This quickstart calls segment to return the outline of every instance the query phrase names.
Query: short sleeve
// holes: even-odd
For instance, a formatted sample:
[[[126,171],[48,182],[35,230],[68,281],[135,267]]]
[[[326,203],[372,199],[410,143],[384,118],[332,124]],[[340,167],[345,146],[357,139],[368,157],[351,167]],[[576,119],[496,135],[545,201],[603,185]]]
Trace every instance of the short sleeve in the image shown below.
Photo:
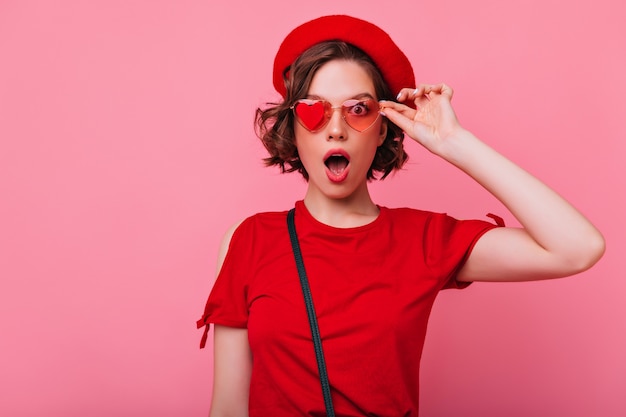
[[[248,305],[247,300],[249,272],[250,268],[249,262],[252,240],[249,235],[249,221],[243,221],[233,234],[224,262],[206,303],[203,315],[197,322],[197,328],[205,327],[200,346],[202,349],[205,345],[209,329],[211,323],[240,328],[246,328],[248,319]]]
[[[498,217],[497,224],[479,220],[458,220],[445,214],[433,213],[430,217],[426,226],[424,237],[425,260],[429,269],[438,271],[443,280],[443,289],[452,288],[464,288],[472,283],[466,282],[461,282],[456,279],[458,273],[466,261],[479,238],[488,231],[502,225]]]

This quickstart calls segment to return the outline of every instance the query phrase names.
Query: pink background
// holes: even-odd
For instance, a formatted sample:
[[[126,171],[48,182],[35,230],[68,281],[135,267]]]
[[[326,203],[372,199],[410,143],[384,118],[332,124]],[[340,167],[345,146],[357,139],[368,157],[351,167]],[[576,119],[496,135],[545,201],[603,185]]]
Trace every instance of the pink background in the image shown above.
[[[454,102],[461,121],[487,142],[553,186],[591,218],[606,235],[607,255],[591,270],[571,279],[520,284],[476,284],[465,291],[445,291],[435,305],[423,360],[422,411],[424,416],[626,416],[625,181],[626,10],[621,0],[576,1],[536,0],[509,2],[486,0],[317,2],[169,1],[0,1],[0,416],[207,416],[211,382],[211,349],[198,350],[201,332],[194,328],[213,281],[218,243],[229,225],[255,211],[287,209],[305,193],[304,181],[261,166],[263,150],[252,129],[254,107],[276,98],[271,82],[272,57],[284,35],[296,25],[323,14],[344,13],[371,20],[386,29],[412,59],[419,82],[447,82],[456,89]],[[403,172],[371,188],[378,204],[444,211],[463,219],[495,212],[516,224],[498,202],[458,171],[409,142],[410,163]]]

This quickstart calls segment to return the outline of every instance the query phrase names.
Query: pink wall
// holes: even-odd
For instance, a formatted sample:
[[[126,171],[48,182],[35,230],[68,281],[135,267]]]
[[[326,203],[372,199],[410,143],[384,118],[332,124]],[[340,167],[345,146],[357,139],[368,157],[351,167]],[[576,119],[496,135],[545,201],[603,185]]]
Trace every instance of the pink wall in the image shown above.
[[[303,181],[261,166],[262,149],[251,128],[254,107],[275,97],[271,83],[271,60],[283,36],[298,23],[323,14],[346,13],[374,21],[389,32],[412,59],[420,82],[445,81],[456,88],[455,102],[460,119],[479,136],[553,186],[585,212],[607,236],[608,252],[595,268],[572,279],[522,284],[477,284],[464,291],[446,291],[435,306],[423,362],[423,416],[626,416],[626,378],[625,181],[626,11],[621,0],[564,2],[553,0],[507,2],[491,0],[323,2],[155,1],[1,1],[0,7],[0,416],[206,416],[210,392],[210,349],[198,351],[200,332],[194,328],[213,280],[217,247],[226,226],[255,211],[285,209],[304,194]],[[409,143],[410,163],[404,172],[372,187],[377,202],[389,206],[410,206],[448,212],[459,217],[479,217],[492,210],[514,223],[498,202],[457,171]]]

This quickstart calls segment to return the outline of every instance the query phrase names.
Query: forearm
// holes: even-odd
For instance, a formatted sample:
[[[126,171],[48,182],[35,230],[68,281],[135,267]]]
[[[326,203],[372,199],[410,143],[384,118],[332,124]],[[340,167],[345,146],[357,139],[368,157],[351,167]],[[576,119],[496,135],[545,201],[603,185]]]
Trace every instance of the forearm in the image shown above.
[[[210,409],[210,417],[248,417],[248,410],[249,388],[252,365],[247,333],[247,329],[241,329],[215,325],[214,330],[214,372],[212,401]]]

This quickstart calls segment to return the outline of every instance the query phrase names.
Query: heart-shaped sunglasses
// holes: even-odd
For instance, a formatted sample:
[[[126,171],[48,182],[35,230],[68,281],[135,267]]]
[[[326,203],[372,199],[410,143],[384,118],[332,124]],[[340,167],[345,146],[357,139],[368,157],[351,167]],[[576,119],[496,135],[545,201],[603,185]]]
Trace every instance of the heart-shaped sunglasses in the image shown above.
[[[334,107],[327,100],[300,99],[291,107],[298,122],[307,130],[314,133],[320,130],[328,123],[332,116],[334,110],[340,109],[343,120],[353,129],[359,132],[362,132],[373,126],[379,116],[380,104],[372,98],[365,99],[353,99],[347,100],[340,106]]]

